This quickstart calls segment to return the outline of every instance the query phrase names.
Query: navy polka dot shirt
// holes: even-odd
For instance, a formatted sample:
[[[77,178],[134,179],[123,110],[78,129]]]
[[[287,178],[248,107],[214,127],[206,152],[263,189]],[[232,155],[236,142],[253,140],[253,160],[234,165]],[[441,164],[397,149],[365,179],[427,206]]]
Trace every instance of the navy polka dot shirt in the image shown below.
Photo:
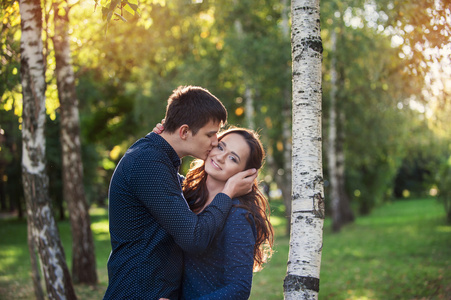
[[[248,299],[250,294],[252,282],[253,270],[253,253],[256,236],[256,229],[255,224],[251,215],[249,215],[250,223],[245,216],[249,213],[243,208],[232,207],[223,229],[214,240],[211,246],[203,253],[185,253],[185,268],[182,285],[183,289],[183,294],[182,299],[201,299],[205,300],[210,299],[233,300]],[[239,204],[239,200],[234,199],[232,204]]]
[[[231,205],[231,199],[221,192],[202,214],[197,215],[191,212],[182,194],[178,169],[180,165],[180,159],[174,149],[160,136],[150,132],[146,137],[139,140],[129,148],[117,166],[111,179],[109,193],[109,222],[112,251],[108,260],[108,269],[109,283],[104,299],[156,299],[162,298],[179,299],[183,262],[183,251],[190,253],[197,253],[205,250],[223,226]]]

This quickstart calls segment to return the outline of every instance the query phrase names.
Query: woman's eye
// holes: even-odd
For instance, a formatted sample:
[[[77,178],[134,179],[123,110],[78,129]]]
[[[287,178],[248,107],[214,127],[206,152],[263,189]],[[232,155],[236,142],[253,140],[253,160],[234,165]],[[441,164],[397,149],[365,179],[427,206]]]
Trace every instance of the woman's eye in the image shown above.
[[[220,150],[224,150],[223,149],[221,145],[219,145],[216,147]]]
[[[237,160],[234,156],[230,156],[230,158],[233,162],[237,162]]]

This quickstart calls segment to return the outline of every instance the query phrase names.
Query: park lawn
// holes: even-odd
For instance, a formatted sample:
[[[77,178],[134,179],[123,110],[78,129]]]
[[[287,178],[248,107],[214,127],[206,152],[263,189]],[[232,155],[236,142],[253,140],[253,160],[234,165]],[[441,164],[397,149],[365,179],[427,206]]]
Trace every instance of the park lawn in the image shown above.
[[[446,224],[442,206],[434,199],[423,199],[419,200],[406,200],[389,203],[374,210],[370,216],[359,217],[354,224],[347,226],[338,234],[332,234],[330,230],[330,220],[326,220],[325,224],[319,299],[451,299],[451,226]],[[26,239],[26,222],[10,219],[0,219],[0,299],[34,299],[31,283],[29,257]],[[276,210],[272,219],[276,230],[275,253],[263,271],[255,274],[251,299],[283,299],[283,281],[286,271],[289,238],[285,233],[286,222]],[[90,213],[95,241],[99,284],[95,287],[76,285],[76,291],[79,299],[101,299],[107,285],[106,264],[110,250],[107,215],[105,209],[93,208]],[[67,257],[71,257],[69,221],[63,221],[58,223]],[[274,202],[276,209],[278,205]]]

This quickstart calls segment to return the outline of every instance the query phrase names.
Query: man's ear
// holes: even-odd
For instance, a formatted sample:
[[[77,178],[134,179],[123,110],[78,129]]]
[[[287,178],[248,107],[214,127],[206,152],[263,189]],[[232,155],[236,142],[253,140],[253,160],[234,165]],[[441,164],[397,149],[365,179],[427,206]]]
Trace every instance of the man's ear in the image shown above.
[[[190,131],[189,126],[187,124],[183,124],[183,125],[179,127],[179,135],[182,140],[186,140],[188,136],[188,134]]]

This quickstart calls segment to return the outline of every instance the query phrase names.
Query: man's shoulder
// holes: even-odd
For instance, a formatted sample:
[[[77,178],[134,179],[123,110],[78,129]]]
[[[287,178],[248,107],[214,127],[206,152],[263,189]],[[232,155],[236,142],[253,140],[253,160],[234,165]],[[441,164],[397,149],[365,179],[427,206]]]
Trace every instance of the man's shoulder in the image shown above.
[[[150,139],[146,138],[142,138],[137,141],[129,148],[125,154],[126,155],[138,158],[139,157],[151,160],[162,161],[171,161],[167,155],[161,145],[154,141]]]

